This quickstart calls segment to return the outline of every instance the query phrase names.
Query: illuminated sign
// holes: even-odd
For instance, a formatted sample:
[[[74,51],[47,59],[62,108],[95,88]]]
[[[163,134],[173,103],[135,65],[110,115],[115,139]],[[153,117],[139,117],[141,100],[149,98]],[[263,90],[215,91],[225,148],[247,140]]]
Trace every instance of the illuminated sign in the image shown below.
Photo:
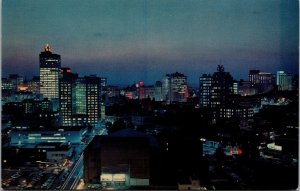
[[[125,174],[114,174],[113,177],[113,181],[125,181],[126,179],[126,178]]]
[[[17,86],[18,90],[20,91],[24,91],[28,90],[29,87],[27,86]]]
[[[103,181],[112,181],[113,177],[112,179],[112,174],[102,174],[100,178],[102,182]]]
[[[276,143],[269,143],[268,145],[267,143],[267,148],[268,148],[273,150],[282,151],[282,146],[276,145],[274,144]]]
[[[233,154],[238,154],[236,155],[242,154],[242,150],[238,149],[234,150],[230,150],[230,153]]]
[[[100,178],[101,180],[101,181],[105,182],[109,181],[120,182],[125,182],[126,180],[126,175],[124,174],[102,174]]]

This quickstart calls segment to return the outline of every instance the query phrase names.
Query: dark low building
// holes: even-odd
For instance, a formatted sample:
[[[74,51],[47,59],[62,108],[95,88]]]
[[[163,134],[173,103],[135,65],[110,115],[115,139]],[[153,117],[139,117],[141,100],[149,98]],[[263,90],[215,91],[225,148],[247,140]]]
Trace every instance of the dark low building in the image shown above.
[[[84,153],[84,179],[85,183],[93,183],[100,184],[104,187],[121,188],[126,188],[134,186],[150,186],[151,182],[150,161],[153,156],[152,154],[152,150],[158,147],[156,140],[152,137],[146,134],[135,131],[131,129],[124,129],[107,136],[96,136],[86,149]]]

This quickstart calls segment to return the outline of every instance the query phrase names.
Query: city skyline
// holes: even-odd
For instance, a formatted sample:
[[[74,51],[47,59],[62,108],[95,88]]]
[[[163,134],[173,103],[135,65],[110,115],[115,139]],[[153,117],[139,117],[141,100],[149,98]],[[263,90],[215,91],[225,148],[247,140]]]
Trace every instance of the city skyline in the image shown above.
[[[4,76],[10,73],[16,73],[29,77],[38,74],[38,54],[46,43],[50,44],[54,53],[62,55],[61,62],[63,67],[70,67],[73,71],[82,75],[96,74],[102,76],[108,77],[110,84],[117,84],[121,82],[128,84],[142,80],[147,84],[152,84],[162,78],[164,74],[179,71],[188,76],[188,83],[197,85],[200,76],[205,73],[212,73],[220,63],[224,66],[226,71],[231,73],[236,80],[243,79],[247,80],[249,69],[256,69],[274,73],[279,70],[283,70],[289,73],[298,74],[298,1],[238,1],[234,0],[226,1],[171,1],[146,1],[88,1],[82,2],[66,1],[53,3],[49,1],[38,2],[34,1],[3,1],[2,75]]]

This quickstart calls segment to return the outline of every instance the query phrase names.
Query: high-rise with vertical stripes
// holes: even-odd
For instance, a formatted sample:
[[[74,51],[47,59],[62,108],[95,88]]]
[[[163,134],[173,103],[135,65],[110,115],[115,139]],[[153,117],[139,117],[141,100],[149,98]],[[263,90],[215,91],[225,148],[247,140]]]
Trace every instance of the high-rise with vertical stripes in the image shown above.
[[[40,66],[40,93],[43,94],[44,98],[48,98],[50,100],[55,99],[59,99],[59,80],[61,64],[61,56],[57,54],[53,54],[51,51],[50,46],[47,44],[45,47],[44,52],[41,52],[39,56]]]

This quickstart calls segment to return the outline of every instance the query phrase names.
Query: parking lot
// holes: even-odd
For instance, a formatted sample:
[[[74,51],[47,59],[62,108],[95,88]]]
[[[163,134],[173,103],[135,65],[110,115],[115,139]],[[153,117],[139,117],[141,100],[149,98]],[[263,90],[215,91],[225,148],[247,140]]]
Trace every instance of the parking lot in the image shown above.
[[[24,167],[16,169],[2,169],[2,188],[6,190],[18,190],[29,189],[27,190],[34,189],[59,189],[59,187],[61,179],[67,175],[67,172],[66,167],[52,166],[43,167],[35,166],[26,166],[28,167]]]

